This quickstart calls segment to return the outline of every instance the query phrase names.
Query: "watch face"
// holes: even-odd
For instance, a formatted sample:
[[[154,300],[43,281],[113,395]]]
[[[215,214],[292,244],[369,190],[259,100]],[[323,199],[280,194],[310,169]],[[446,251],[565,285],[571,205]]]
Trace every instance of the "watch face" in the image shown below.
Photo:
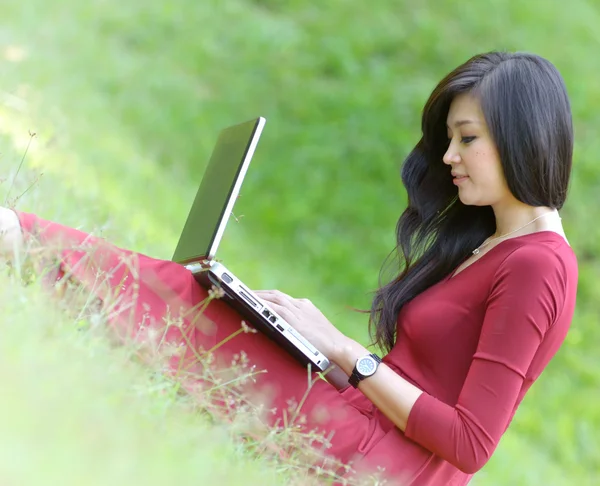
[[[375,361],[371,356],[367,356],[358,360],[356,366],[357,370],[360,374],[365,376],[369,376],[375,372],[377,366]]]

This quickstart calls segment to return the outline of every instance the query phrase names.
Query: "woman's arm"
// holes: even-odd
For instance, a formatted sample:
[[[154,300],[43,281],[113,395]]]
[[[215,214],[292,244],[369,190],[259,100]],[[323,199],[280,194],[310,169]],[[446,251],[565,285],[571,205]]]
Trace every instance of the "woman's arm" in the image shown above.
[[[564,339],[571,315],[567,315],[560,321],[561,329],[552,327],[566,302],[566,277],[564,264],[550,247],[536,246],[518,248],[506,258],[497,271],[488,301],[479,343],[456,404],[448,404],[417,388],[382,362],[375,374],[360,382],[358,389],[410,439],[454,465],[465,473],[474,473],[486,463],[497,446],[512,417],[524,386],[530,386],[524,381],[536,379]],[[303,299],[292,299],[279,292],[270,291],[260,294],[274,305],[275,310],[347,374],[351,374],[357,359],[369,353],[366,348],[345,336],[326,319],[310,302]],[[550,328],[553,332],[541,358],[532,370],[531,365]]]
[[[401,430],[405,430],[410,413],[416,401],[423,392],[400,376],[393,370],[381,362],[376,373],[368,378],[360,382],[359,388],[376,406],[382,412]],[[350,376],[359,357],[372,353],[367,348],[349,339],[335,351],[335,358],[344,373]]]
[[[15,212],[9,209],[0,206],[0,255],[6,257],[11,255],[17,249],[21,247],[23,239],[19,220]]]
[[[348,384],[348,377],[352,374],[357,358],[371,353],[365,347],[347,337],[327,320],[323,314],[307,299],[294,299],[279,291],[254,291],[258,296],[271,304],[276,312],[296,329],[310,342],[324,353],[336,366],[330,382],[339,389]],[[401,377],[385,364],[381,363],[377,372],[372,376],[361,382],[360,389],[380,410],[402,430],[406,427],[407,420],[413,406],[422,391]]]
[[[498,270],[490,294],[477,350],[456,404],[447,404],[424,392],[418,390],[391,369],[382,364],[374,375],[360,382],[359,389],[408,437],[467,473],[475,473],[486,463],[497,446],[513,415],[526,380],[535,379],[560,346],[569,327],[566,319],[561,320],[561,329],[556,329],[544,351],[544,355],[532,370],[531,366],[542,342],[562,311],[566,298],[565,272],[562,263],[549,247],[523,247],[510,254]],[[347,339],[331,356],[346,372],[351,372],[357,358],[367,353],[365,348]]]

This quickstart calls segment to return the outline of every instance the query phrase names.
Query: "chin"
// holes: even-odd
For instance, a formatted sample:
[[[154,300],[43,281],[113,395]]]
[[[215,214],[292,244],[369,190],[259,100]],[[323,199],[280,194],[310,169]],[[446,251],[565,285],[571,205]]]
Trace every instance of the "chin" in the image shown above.
[[[464,205],[471,206],[489,206],[492,204],[489,202],[467,197],[459,194],[459,199]]]
[[[460,201],[465,205],[471,206],[472,205],[477,205],[473,200],[473,199],[468,197],[468,196],[461,195],[459,191],[459,195],[458,196]]]

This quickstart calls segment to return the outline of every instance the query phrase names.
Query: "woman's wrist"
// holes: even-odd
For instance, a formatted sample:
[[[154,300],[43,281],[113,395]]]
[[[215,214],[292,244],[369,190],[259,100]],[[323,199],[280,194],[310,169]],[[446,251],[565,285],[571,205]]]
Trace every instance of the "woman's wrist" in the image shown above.
[[[337,364],[338,366],[348,374],[351,373],[355,365],[357,359],[370,352],[363,346],[350,338],[343,336],[343,339],[335,343],[331,351],[330,360]]]

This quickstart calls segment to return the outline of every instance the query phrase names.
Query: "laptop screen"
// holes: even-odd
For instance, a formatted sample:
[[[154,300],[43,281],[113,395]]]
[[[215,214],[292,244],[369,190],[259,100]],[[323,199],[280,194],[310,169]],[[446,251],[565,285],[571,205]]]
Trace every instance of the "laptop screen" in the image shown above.
[[[206,169],[174,254],[173,261],[180,263],[187,263],[207,259],[213,259],[239,193],[242,182],[249,165],[266,120],[261,117],[227,128],[221,131]]]

